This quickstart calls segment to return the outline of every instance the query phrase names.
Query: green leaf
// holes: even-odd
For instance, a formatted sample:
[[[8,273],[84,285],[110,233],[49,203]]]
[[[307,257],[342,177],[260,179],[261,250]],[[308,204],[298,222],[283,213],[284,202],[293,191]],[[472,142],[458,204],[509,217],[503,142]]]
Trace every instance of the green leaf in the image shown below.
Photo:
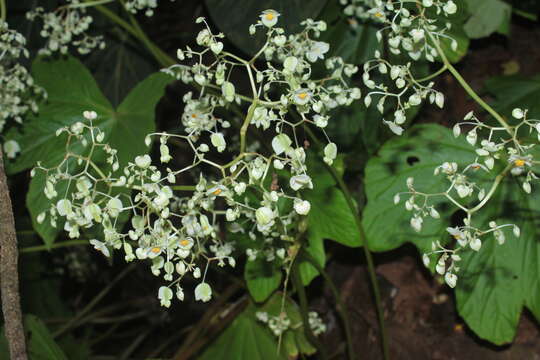
[[[507,232],[505,245],[498,245],[494,238],[484,237],[482,248],[477,252],[470,250],[461,253],[462,259],[456,293],[458,311],[472,330],[480,337],[496,344],[509,343],[514,337],[522,306],[528,307],[536,317],[540,319],[540,283],[537,275],[540,270],[540,245],[535,238],[540,220],[540,197],[538,193],[525,196],[517,178],[507,177],[501,184],[489,204],[473,218],[474,226],[488,229],[488,221],[494,220],[500,223],[516,223],[521,229],[521,237],[517,239]],[[414,177],[417,191],[432,193],[446,190],[447,184],[441,176],[433,176],[433,169],[445,161],[457,161],[460,169],[475,159],[474,148],[461,139],[454,139],[450,129],[431,124],[413,127],[402,137],[392,139],[383,146],[378,156],[371,159],[366,169],[366,191],[368,203],[364,210],[363,222],[367,235],[370,248],[375,251],[385,251],[395,248],[409,240],[421,251],[429,250],[431,241],[449,239],[444,228],[451,225],[451,217],[455,212],[455,207],[449,207],[448,201],[432,201],[441,215],[441,220],[425,219],[422,231],[416,234],[410,229],[409,220],[411,215],[403,207],[403,201],[397,205],[393,205],[393,197],[397,192],[407,191],[405,183],[408,177]],[[486,187],[485,178],[480,178],[478,185]]]
[[[388,251],[396,248],[408,241],[412,241],[422,251],[431,249],[431,242],[438,239],[445,234],[445,226],[441,225],[442,221],[430,219],[425,219],[421,233],[415,233],[409,223],[411,215],[405,209],[402,202],[395,206],[393,200],[395,194],[406,191],[406,179],[412,176],[415,180],[415,186],[425,192],[433,193],[445,190],[446,183],[439,177],[433,176],[434,169],[445,161],[458,160],[462,163],[474,160],[474,149],[463,141],[457,141],[447,129],[436,125],[421,125],[407,130],[406,135],[394,138],[383,145],[378,155],[371,158],[366,168],[365,189],[368,201],[363,213],[363,224],[371,251]],[[452,211],[441,198],[433,198],[435,204],[442,217],[451,215]]]
[[[334,56],[341,56],[346,63],[361,64],[368,60],[373,58],[376,50],[381,50],[382,48],[376,37],[377,27],[370,23],[359,24],[353,28],[343,12],[343,6],[336,1],[328,1],[321,13],[320,20],[324,20],[329,27],[326,31],[321,33],[320,39],[330,44],[329,53],[327,57]]]
[[[507,28],[511,18],[512,6],[500,0],[485,0],[481,1],[475,0],[466,0],[471,15],[464,27],[465,31],[470,38],[476,39],[488,36],[500,29]]]
[[[39,114],[29,119],[22,132],[12,131],[6,137],[16,140],[21,146],[22,152],[15,162],[9,164],[8,173],[15,173],[26,169],[35,165],[36,161],[41,160],[45,167],[55,166],[64,158],[66,137],[55,135],[57,129],[83,120],[82,112],[92,109],[98,113],[98,118],[93,123],[106,133],[105,141],[118,150],[119,165],[124,165],[138,155],[148,151],[144,143],[144,137],[155,129],[154,110],[158,100],[162,97],[165,87],[172,79],[164,73],[157,73],[149,76],[133,89],[115,111],[103,95],[89,71],[75,58],[69,57],[61,60],[50,61],[40,58],[33,63],[33,74],[36,82],[45,88],[49,96],[47,104],[42,106]],[[36,176],[32,179],[27,197],[27,206],[34,221],[34,227],[48,246],[52,244],[63,225],[59,223],[57,228],[53,228],[48,221],[39,225],[35,220],[38,215],[50,207],[50,200],[42,193],[46,175],[38,171]],[[57,193],[69,195],[73,189],[64,181],[57,185]],[[83,153],[84,147],[76,141],[70,151]]]
[[[278,288],[281,283],[282,277],[282,273],[280,267],[274,262],[269,262],[265,259],[261,257],[253,261],[247,261],[245,268],[244,278],[245,278],[248,289],[255,302],[263,302]]]
[[[316,349],[308,342],[304,334],[300,311],[297,305],[290,298],[283,299],[283,294],[277,293],[265,303],[259,306],[250,303],[247,307],[223,332],[197,359],[202,360],[281,360],[297,358],[301,354],[312,355]],[[283,310],[291,322],[291,326],[283,334],[281,345],[278,345],[278,338],[272,334],[267,325],[257,319],[256,312],[264,312],[272,316],[279,316]]]
[[[67,360],[67,357],[55,341],[47,328],[39,318],[33,315],[26,315],[24,318],[24,326],[28,347],[28,356],[30,360]],[[2,333],[0,345],[0,353],[6,355],[8,354],[8,349],[4,334],[4,328],[2,328]]]
[[[278,349],[277,338],[272,335],[269,329],[265,328],[265,324],[258,321],[255,316],[255,307],[251,304],[245,311],[236,317],[236,318],[214,342],[208,346],[206,350],[197,360],[273,360],[288,359],[282,350],[279,354]]]
[[[313,180],[314,186],[313,190],[305,191],[304,196],[311,204],[311,209],[307,216],[308,227],[307,244],[307,250],[316,261],[323,267],[325,263],[324,239],[332,240],[346,246],[353,247],[361,246],[360,235],[358,231],[353,213],[349,209],[346,199],[342,191],[337,188],[335,181],[320,160],[314,161],[311,156],[309,168],[314,175]],[[310,264],[303,261],[300,265],[300,273],[303,283],[306,285],[310,283],[312,279],[318,275],[318,271]]]
[[[261,48],[266,39],[265,30],[259,27],[256,35],[253,36],[248,33],[249,25],[257,22],[262,11],[269,9],[273,9],[281,14],[278,21],[277,26],[284,28],[287,34],[300,31],[301,29],[300,23],[307,18],[315,19],[323,8],[327,0],[311,0],[307,5],[305,1],[299,0],[270,0],[248,1],[226,0],[205,0],[206,6],[213,21],[217,26],[235,46],[247,54],[252,55]]]
[[[496,98],[495,109],[510,117],[513,109],[519,107],[519,108],[528,109],[530,114],[537,119],[540,115],[540,103],[538,99],[540,95],[540,73],[532,77],[525,77],[518,75],[494,77],[487,80],[485,86],[486,90]]]

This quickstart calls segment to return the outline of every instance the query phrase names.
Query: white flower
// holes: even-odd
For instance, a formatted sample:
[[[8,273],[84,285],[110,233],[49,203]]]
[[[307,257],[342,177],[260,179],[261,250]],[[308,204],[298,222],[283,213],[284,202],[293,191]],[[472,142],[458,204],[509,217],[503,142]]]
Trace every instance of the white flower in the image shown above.
[[[222,152],[225,150],[226,146],[226,142],[222,133],[213,133],[211,136],[211,143],[217,148],[218,152]]]
[[[265,206],[257,209],[255,213],[256,219],[258,224],[262,226],[264,226],[270,224],[273,220],[275,216],[274,213],[271,208]]]
[[[169,288],[165,286],[163,286],[159,288],[158,293],[158,298],[160,301],[161,306],[168,307],[170,307],[171,303],[171,300],[173,296],[173,291]]]
[[[297,58],[293,56],[288,56],[284,61],[283,65],[285,70],[286,70],[290,73],[294,73],[299,62]]]
[[[331,142],[326,145],[324,149],[324,155],[325,155],[323,160],[329,165],[332,165],[334,159],[336,158],[337,154],[337,147],[335,143]]]
[[[277,22],[280,15],[277,11],[270,9],[266,10],[264,10],[260,16],[260,19],[264,26],[269,27],[269,28],[274,26]]]
[[[309,212],[311,207],[310,202],[306,200],[296,199],[295,198],[294,204],[294,208],[296,212],[300,215],[307,215]]]
[[[457,7],[455,3],[451,0],[444,5],[443,10],[448,14],[452,14],[456,13],[457,9]]]
[[[318,60],[316,59],[324,59],[324,55],[328,52],[329,48],[329,44],[328,43],[315,41],[316,42],[313,42],[309,50],[307,51],[306,56],[309,61],[314,62]]]
[[[384,120],[383,121],[390,129],[393,133],[399,136],[403,134],[404,129],[400,126],[393,122],[392,122]]]
[[[3,148],[5,153],[7,157],[12,159],[16,157],[17,153],[19,153],[21,149],[19,144],[15,141],[13,140],[9,140],[4,143]]]
[[[425,34],[423,29],[413,29],[410,31],[410,35],[412,36],[414,42],[418,42],[425,38]]]
[[[474,238],[470,241],[469,245],[472,250],[477,251],[481,248],[482,243],[480,239],[478,238]]]
[[[516,118],[517,119],[521,119],[526,114],[519,108],[514,108],[516,109],[512,110],[512,116]]]
[[[135,159],[135,164],[139,167],[143,169],[145,169],[149,167],[151,163],[151,157],[148,155],[143,155],[141,156],[137,156]]]
[[[112,217],[117,217],[120,211],[122,211],[123,207],[122,201],[115,197],[116,198],[111,198],[107,203],[106,208],[109,213]]]
[[[294,95],[294,102],[299,105],[306,105],[310,100],[312,96],[312,92],[307,89],[301,88],[297,90],[296,91]]]
[[[312,181],[310,177],[308,175],[302,174],[303,175],[298,175],[291,177],[290,182],[290,187],[294,190],[296,191],[302,188],[306,188],[312,189],[313,187]]]
[[[425,267],[429,267],[430,262],[430,258],[429,257],[427,254],[423,254],[422,259],[423,263]]]
[[[89,120],[93,120],[97,118],[97,113],[94,111],[84,111],[83,114],[84,117]]]
[[[327,126],[328,122],[328,118],[327,116],[315,115],[313,118],[316,126],[321,127],[319,128],[324,128]]]
[[[415,216],[411,218],[410,222],[411,226],[416,232],[420,232],[422,227],[423,220],[424,219],[418,216]]]
[[[104,243],[95,239],[91,239],[89,242],[92,246],[93,244],[94,249],[101,252],[107,257],[111,256],[110,255],[109,249],[107,247]]]
[[[276,155],[279,155],[289,150],[291,147],[292,142],[290,138],[285,134],[280,134],[276,136],[275,136],[272,141],[272,147]]]
[[[449,287],[453,288],[456,286],[457,280],[458,279],[457,275],[456,275],[449,272],[445,274],[445,281],[448,285]]]
[[[195,289],[195,300],[200,301],[207,302],[211,299],[212,295],[212,290],[210,286],[206,283],[202,281]]]
[[[62,199],[57,202],[56,207],[57,210],[59,215],[62,216],[66,216],[71,214],[72,212],[72,208],[70,200],[66,199]]]
[[[161,144],[160,147],[160,160],[162,163],[166,163],[170,161],[172,158],[170,155],[168,146],[164,144]]]
[[[234,101],[235,95],[235,85],[228,81],[225,81],[222,85],[222,93],[226,100],[226,101],[230,102]]]

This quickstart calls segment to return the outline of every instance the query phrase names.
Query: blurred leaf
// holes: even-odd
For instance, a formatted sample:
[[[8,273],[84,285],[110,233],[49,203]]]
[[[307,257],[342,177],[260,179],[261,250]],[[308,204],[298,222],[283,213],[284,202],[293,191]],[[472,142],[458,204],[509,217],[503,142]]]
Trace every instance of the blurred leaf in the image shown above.
[[[318,19],[326,21],[328,28],[326,31],[321,33],[320,39],[330,44],[330,48],[328,56],[341,56],[345,62],[360,65],[366,61],[373,58],[376,50],[381,50],[382,48],[376,37],[377,27],[370,23],[359,24],[353,27],[343,12],[343,6],[336,1],[328,1]]]
[[[486,90],[496,98],[495,108],[506,116],[510,117],[513,109],[518,107],[529,110],[530,116],[537,118],[540,117],[540,103],[538,99],[540,95],[540,73],[532,77],[525,77],[518,75],[494,77],[486,81],[485,86]]]
[[[21,145],[22,151],[15,161],[9,163],[8,172],[15,173],[33,166],[41,159],[44,167],[56,166],[64,158],[66,135],[56,136],[56,129],[84,120],[82,114],[86,110],[95,110],[99,116],[93,123],[106,133],[105,141],[118,150],[118,158],[121,165],[125,165],[137,155],[148,152],[144,142],[145,135],[155,130],[154,111],[156,104],[163,95],[165,87],[172,79],[164,73],[156,73],[146,78],[133,89],[116,110],[111,105],[103,95],[89,71],[75,58],[69,57],[62,60],[49,61],[39,58],[34,62],[33,73],[36,82],[46,89],[49,96],[48,102],[40,108],[40,113],[29,119],[22,131],[14,130],[8,133],[7,137],[15,140]],[[32,179],[27,197],[27,206],[34,221],[34,227],[47,245],[51,245],[64,224],[54,228],[46,221],[39,225],[35,219],[39,214],[49,208],[51,201],[42,193],[46,175],[38,170],[36,176]],[[74,186],[68,188],[68,182],[59,182],[56,189],[58,193],[68,197]],[[88,150],[78,141],[73,143],[70,151],[82,154]]]
[[[255,307],[251,304],[244,312],[237,316],[235,320],[231,323],[215,341],[208,346],[204,352],[197,360],[274,360],[287,359],[282,347],[282,351],[278,354],[278,349],[277,338],[272,335],[268,328],[262,323],[258,321],[255,316]]]
[[[508,29],[511,18],[512,6],[500,0],[485,0],[481,1],[475,0],[466,0],[471,17],[469,18],[464,27],[465,31],[470,38],[476,39],[488,36],[500,29]]]
[[[343,192],[337,188],[334,180],[320,160],[314,160],[312,156],[308,166],[313,177],[314,186],[313,190],[306,190],[303,194],[304,198],[311,203],[311,209],[307,216],[308,227],[307,238],[307,251],[323,268],[325,263],[324,239],[332,240],[346,246],[353,247],[361,246],[360,236],[354,217],[349,208]],[[303,261],[300,265],[300,273],[303,283],[307,285],[318,275],[318,271],[310,264]]]
[[[301,29],[300,23],[307,18],[315,19],[323,8],[327,0],[311,0],[308,5],[305,1],[299,0],[271,0],[249,1],[225,0],[205,0],[205,3],[212,20],[233,44],[248,55],[254,55],[266,40],[265,31],[259,27],[256,35],[251,36],[248,30],[250,24],[255,24],[259,19],[261,12],[268,9],[273,9],[281,14],[278,21],[277,26],[284,28],[287,34],[300,31]]]
[[[270,262],[263,257],[259,257],[252,261],[247,261],[246,263],[244,276],[249,292],[255,301],[256,302],[260,302],[264,301],[278,288],[281,283],[282,277],[282,273],[280,268],[274,261]]]
[[[269,360],[294,359],[302,353],[308,355],[315,353],[315,348],[309,343],[305,337],[300,314],[298,306],[288,298],[282,299],[283,294],[277,293],[262,305],[258,306],[251,303],[223,332],[215,341],[208,346],[198,360]],[[279,316],[283,310],[291,321],[291,326],[283,334],[281,346],[278,346],[278,337],[274,336],[267,325],[257,319],[256,312],[264,312],[271,316]]]
[[[490,204],[473,217],[473,226],[480,228],[488,228],[488,222],[494,220],[500,223],[516,223],[521,229],[521,237],[517,239],[509,234],[504,245],[498,245],[494,238],[483,237],[483,246],[477,253],[471,250],[460,252],[462,259],[456,293],[458,311],[472,330],[480,337],[499,345],[513,340],[523,304],[527,307],[540,319],[540,283],[537,275],[540,270],[540,245],[535,238],[540,222],[540,197],[538,193],[525,196],[518,180],[507,177],[500,186]],[[365,209],[363,222],[367,235],[370,248],[375,251],[385,251],[393,249],[410,240],[422,252],[428,250],[432,241],[449,239],[445,228],[452,225],[451,219],[456,207],[449,207],[448,202],[435,198],[429,203],[436,207],[441,216],[440,220],[425,218],[421,233],[414,233],[409,224],[411,214],[404,209],[402,203],[394,206],[392,198],[396,193],[406,191],[406,178],[414,176],[416,189],[428,193],[444,192],[448,185],[442,176],[433,176],[433,169],[445,161],[457,161],[460,169],[475,160],[474,148],[461,139],[454,139],[451,130],[434,124],[413,127],[404,136],[390,140],[382,148],[378,156],[371,159],[366,169],[366,191],[368,203]],[[480,172],[476,184],[487,189],[490,184]]]
[[[438,21],[442,24],[449,22],[452,27],[445,32],[450,38],[442,37],[440,44],[447,58],[452,63],[457,63],[467,54],[470,42],[469,37],[464,29],[465,24],[470,15],[467,9],[467,0],[456,0],[457,8],[457,12],[447,17],[442,14],[435,14],[434,8],[431,9],[432,13],[429,15],[440,20]],[[457,48],[454,52],[452,48],[452,40],[457,41]]]
[[[370,249],[374,251],[388,251],[396,248],[414,238],[414,243],[422,252],[431,249],[431,242],[440,239],[445,233],[444,221],[429,219],[425,219],[421,233],[415,233],[409,223],[411,214],[404,209],[403,199],[399,205],[394,205],[393,198],[396,193],[407,191],[406,179],[411,176],[415,178],[415,187],[427,193],[434,193],[445,190],[447,185],[441,177],[432,176],[434,169],[445,161],[459,161],[459,165],[472,162],[475,157],[474,149],[465,142],[456,140],[447,129],[437,125],[426,125],[416,126],[407,130],[404,136],[393,138],[384,144],[377,155],[370,159],[365,170],[365,191],[368,201],[363,213],[363,223]],[[436,197],[433,201],[442,218],[449,217],[453,212],[444,199]]]
[[[68,359],[65,354],[55,341],[47,328],[39,318],[33,315],[24,315],[24,327],[27,340],[27,348],[29,360],[66,360]],[[9,360],[7,343],[4,334],[4,329],[2,326],[2,332],[0,344],[0,354],[2,359]]]
[[[84,61],[85,64],[89,69],[105,95],[111,102],[114,106],[118,106],[128,93],[133,88],[140,82],[155,71],[155,65],[139,52],[137,45],[131,43],[131,37],[126,33],[115,28],[113,32],[114,36],[106,36],[106,49],[92,52]]]

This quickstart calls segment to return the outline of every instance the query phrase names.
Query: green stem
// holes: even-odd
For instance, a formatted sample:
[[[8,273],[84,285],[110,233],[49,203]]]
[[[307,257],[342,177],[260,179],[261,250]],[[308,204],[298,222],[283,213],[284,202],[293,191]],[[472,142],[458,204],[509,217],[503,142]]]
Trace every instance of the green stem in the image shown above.
[[[319,263],[306,251],[302,251],[301,256],[309,262],[313,266],[317,269],[317,270],[323,277],[327,283],[331,290],[335,299],[338,310],[342,319],[346,337],[347,345],[347,349],[350,360],[354,360],[355,356],[352,345],[352,339],[350,327],[349,318],[346,308],[339,294],[339,292],[336,286],[329,275]]]
[[[53,249],[72,246],[85,245],[89,245],[89,244],[88,240],[68,240],[70,241],[66,241],[49,245],[44,245],[34,246],[22,248],[18,251],[22,254],[25,253],[29,253],[43,251],[49,251]]]
[[[416,79],[416,82],[421,83],[419,82],[424,82],[432,79],[438,76],[444,72],[448,69],[446,65],[443,65],[441,68],[434,73],[431,74],[425,77],[418,79]]]
[[[0,0],[0,20],[4,21],[5,19],[6,21],[7,12],[5,0]]]
[[[175,63],[175,61],[161,50],[154,44],[148,38],[140,28],[139,29],[135,28],[116,14],[107,8],[101,5],[98,5],[94,7],[111,20],[120,26],[129,33],[136,38],[142,42],[148,49],[157,61],[163,66],[169,66]]]
[[[175,186],[171,186],[172,191],[173,190],[182,191],[194,191],[196,190],[196,186],[192,185],[177,185]]]
[[[69,4],[64,7],[66,7],[71,9],[78,8],[83,8],[90,7],[94,6],[101,5],[113,2],[117,0],[95,0],[93,1],[87,1],[83,3],[73,4]]]
[[[470,86],[457,70],[453,66],[448,59],[440,46],[438,42],[429,31],[427,31],[438,53],[447,69],[451,72],[454,77],[460,84],[471,98],[476,102],[498,121],[507,131],[510,135],[514,136],[514,133],[509,125],[499,113],[498,113],[477,94]]]
[[[258,101],[256,98],[250,106],[246,117],[241,127],[240,132],[240,154],[244,154],[246,147],[246,136],[247,130],[252,119],[256,108],[258,105]]]
[[[512,11],[513,13],[517,15],[532,21],[537,21],[538,19],[537,15],[523,10],[518,9],[514,7],[513,6]]]
[[[306,337],[317,349],[320,355],[319,359],[328,359],[325,349],[313,333],[309,324],[308,311],[308,303],[307,298],[303,284],[301,278],[299,270],[299,264],[298,257],[293,265],[292,272],[291,276],[297,292],[299,300],[300,306],[300,311],[302,319],[304,331]]]
[[[368,248],[367,239],[362,225],[360,216],[356,207],[353,201],[353,197],[348,188],[341,177],[333,167],[324,163],[327,170],[335,180],[345,197],[348,206],[351,212],[354,216],[356,226],[359,232],[363,250],[366,259],[370,281],[373,293],[379,323],[383,356],[385,360],[389,360],[389,352],[388,341],[381,298],[375,270],[374,263],[371,253]],[[304,126],[305,131],[315,144],[321,149],[321,143],[311,130],[306,126]]]

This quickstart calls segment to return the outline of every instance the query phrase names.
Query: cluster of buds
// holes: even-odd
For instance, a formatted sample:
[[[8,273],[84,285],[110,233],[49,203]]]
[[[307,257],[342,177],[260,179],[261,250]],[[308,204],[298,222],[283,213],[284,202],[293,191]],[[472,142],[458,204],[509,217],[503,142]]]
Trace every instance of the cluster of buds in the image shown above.
[[[213,291],[205,279],[209,263],[215,261],[220,266],[236,266],[234,234],[243,233],[253,242],[246,251],[248,260],[262,259],[288,265],[299,223],[309,212],[312,205],[302,197],[302,191],[314,188],[306,162],[306,151],[297,134],[299,126],[314,124],[323,132],[330,118],[329,111],[337,106],[349,104],[360,97],[360,90],[347,86],[347,78],[357,71],[356,67],[346,64],[339,58],[329,58],[324,61],[328,75],[321,79],[312,79],[312,64],[324,59],[328,44],[314,40],[327,26],[322,22],[307,20],[301,24],[306,28],[298,34],[284,36],[284,30],[275,26],[280,14],[273,10],[266,10],[253,27],[266,29],[267,41],[253,59],[245,60],[223,49],[222,34],[213,34],[203,17],[196,21],[206,25],[197,37],[197,43],[204,48],[201,52],[188,48],[178,51],[178,58],[191,60],[192,65],[176,65],[164,70],[184,81],[197,86],[201,90],[186,95],[184,112],[181,118],[183,134],[155,133],[147,135],[146,144],[150,145],[153,139],[159,139],[160,166],[154,166],[150,155],[141,155],[121,169],[115,150],[104,142],[105,134],[91,122],[99,116],[91,111],[85,112],[84,119],[68,128],[59,129],[58,135],[68,134],[65,159],[53,169],[36,168],[46,172],[45,195],[54,202],[49,210],[39,215],[38,221],[50,221],[53,226],[58,226],[60,217],[69,236],[78,237],[81,229],[98,225],[103,229],[103,238],[90,240],[95,248],[108,257],[111,249],[124,249],[126,261],[150,259],[152,273],[170,283],[160,288],[158,296],[163,306],[170,306],[173,297],[183,300],[182,278],[189,273],[195,278],[203,277],[194,292],[196,300],[209,301]],[[172,158],[169,147],[171,143],[187,144],[193,154],[193,161],[182,169],[172,170],[166,166]],[[251,87],[251,95],[240,94],[229,79],[232,71],[244,74]],[[226,120],[217,115],[225,109],[239,108],[245,103],[249,104],[245,117]],[[272,140],[265,151],[257,152],[256,142],[248,139],[248,129]],[[329,141],[324,150],[324,160],[330,165],[337,156],[337,146]],[[193,175],[195,185],[175,185],[178,176],[185,173]],[[121,219],[131,215],[131,228],[122,233]],[[85,155],[77,154],[75,150],[82,143]],[[263,55],[267,61],[265,69],[258,61]],[[206,262],[203,275],[201,262]],[[231,123],[238,125],[234,131]]]
[[[454,287],[457,280],[458,264],[460,260],[459,252],[469,248],[474,251],[479,251],[482,245],[482,237],[492,235],[499,244],[503,244],[506,238],[503,229],[510,228],[515,237],[520,237],[520,228],[514,224],[499,224],[490,220],[488,229],[481,229],[474,226],[473,215],[486,206],[506,176],[511,175],[521,180],[523,192],[530,193],[532,189],[531,182],[538,179],[532,168],[540,162],[534,159],[533,150],[536,144],[521,137],[535,134],[540,142],[540,121],[527,119],[527,111],[517,108],[513,110],[512,115],[517,124],[513,125],[504,122],[499,126],[491,126],[482,122],[471,112],[464,117],[464,121],[455,125],[453,129],[454,136],[459,137],[462,133],[462,129],[467,129],[466,141],[475,148],[476,158],[460,170],[457,162],[446,162],[435,168],[434,175],[444,175],[450,184],[444,192],[430,194],[415,190],[413,177],[407,180],[408,192],[397,194],[394,199],[395,204],[399,203],[401,194],[411,195],[405,202],[405,208],[413,213],[410,224],[415,231],[421,231],[424,218],[428,216],[438,219],[440,216],[430,200],[435,197],[444,197],[452,204],[466,213],[462,226],[448,227],[447,232],[455,242],[452,249],[444,248],[439,241],[432,244],[432,251],[424,255],[424,262],[428,267],[431,255],[437,254],[439,258],[435,270],[444,277],[449,286]],[[490,175],[494,172],[498,173],[495,178]],[[498,163],[502,169],[496,172]],[[487,178],[490,186],[486,187]]]
[[[282,336],[284,332],[290,329],[295,329],[301,326],[302,323],[294,324],[285,311],[281,311],[278,315],[273,315],[267,312],[256,312],[256,317],[260,322],[265,323],[276,337]],[[308,314],[308,325],[315,336],[325,333],[327,329],[326,325],[321,318],[318,313],[314,311],[310,311]]]
[[[450,42],[452,51],[457,51],[457,41],[451,38],[447,33],[451,27],[451,23],[445,19],[457,11],[454,1],[426,0],[421,1],[343,0],[346,14],[364,22],[372,19],[382,28],[375,33],[379,42],[386,41],[389,51],[393,54],[395,59],[391,62],[383,58],[377,49],[374,58],[364,64],[363,83],[369,90],[364,99],[365,106],[370,107],[373,97],[377,98],[377,108],[382,114],[385,110],[385,101],[392,100],[396,105],[392,120],[383,121],[395,134],[400,135],[404,132],[402,126],[406,121],[406,112],[409,108],[420,105],[425,99],[441,108],[444,106],[444,95],[433,88],[434,82],[428,81],[433,77],[418,78],[411,70],[411,62],[401,64],[395,63],[398,55],[405,53],[412,61],[427,60],[433,63],[441,54],[441,40],[446,39]]]
[[[50,55],[58,51],[63,54],[66,54],[70,45],[74,46],[80,54],[88,54],[96,48],[102,49],[106,46],[102,36],[91,36],[87,34],[91,23],[93,22],[93,18],[87,14],[85,3],[78,0],[66,0],[67,4],[62,6],[51,12],[46,12],[43,7],[38,7],[26,14],[27,19],[33,21],[38,18],[42,18],[43,26],[39,34],[43,37],[47,39],[46,45],[40,50],[40,54],[46,55]]]
[[[7,121],[12,120],[20,124],[25,116],[30,111],[34,113],[38,111],[38,102],[47,96],[43,89],[35,84],[33,79],[25,67],[20,64],[23,57],[28,58],[28,52],[26,48],[26,39],[19,33],[9,28],[5,21],[0,20],[0,132],[3,131]],[[20,150],[19,144],[13,140],[4,141],[3,149],[8,158],[14,158]]]
[[[157,0],[129,0],[124,3],[126,10],[134,14],[135,14],[140,11],[144,11],[145,15],[149,17],[153,16],[155,8],[157,8]]]

